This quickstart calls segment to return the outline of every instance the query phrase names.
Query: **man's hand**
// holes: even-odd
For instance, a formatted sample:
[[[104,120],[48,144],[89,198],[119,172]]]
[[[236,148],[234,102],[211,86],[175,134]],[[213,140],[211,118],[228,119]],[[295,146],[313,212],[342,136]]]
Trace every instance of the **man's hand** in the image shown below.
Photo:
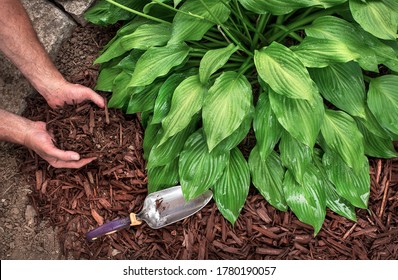
[[[57,69],[49,56],[40,42],[27,14],[20,0],[0,0],[0,51],[4,53],[18,68],[40,94],[45,98],[49,105],[53,108],[67,104],[79,103],[85,100],[90,100],[100,107],[104,109],[105,103],[104,99],[92,90],[86,87],[67,82],[62,75]],[[33,150],[55,167],[61,167],[78,168],[92,161],[94,158],[80,159],[79,154],[71,151],[63,151],[58,149],[53,145],[51,137],[47,131],[44,123],[38,122],[33,122],[0,109],[0,141],[7,141],[24,145]]]
[[[54,85],[48,85],[45,91],[41,92],[43,96],[46,100],[49,106],[53,108],[60,107],[64,106],[66,102],[66,104],[77,104],[87,100],[91,101],[101,108],[105,108],[105,102],[103,98],[91,89],[81,85],[77,84],[73,84],[68,82],[64,80],[62,80]]]
[[[26,146],[34,151],[51,165],[56,168],[79,168],[87,164],[96,159],[95,157],[89,158],[80,159],[80,155],[78,153],[71,151],[64,151],[59,149],[54,146],[52,137],[46,129],[46,124],[43,122],[32,122],[32,124],[27,131],[25,135],[24,144]]]

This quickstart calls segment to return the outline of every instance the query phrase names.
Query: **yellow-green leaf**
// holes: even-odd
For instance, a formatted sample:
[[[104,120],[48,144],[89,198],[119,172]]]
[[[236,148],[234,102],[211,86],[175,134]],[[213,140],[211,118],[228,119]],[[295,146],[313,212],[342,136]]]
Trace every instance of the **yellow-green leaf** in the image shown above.
[[[188,0],[183,3],[179,10],[186,13],[177,13],[173,20],[172,31],[172,35],[169,43],[176,43],[191,40],[200,40],[211,27],[216,24],[214,16],[222,23],[226,21],[229,17],[230,11],[228,6],[221,1],[207,0],[203,0],[205,5],[203,5],[202,1],[194,0]]]
[[[250,183],[250,174],[248,164],[238,148],[234,148],[231,152],[231,154],[222,176],[215,184],[213,188],[213,193],[217,206],[217,207],[222,214],[231,224],[235,223],[244,205],[249,191]]]
[[[202,109],[203,100],[207,92],[207,88],[203,86],[200,82],[198,74],[185,79],[174,91],[171,103],[171,107],[169,112],[167,116],[163,119],[162,124],[164,131],[164,135],[162,140],[160,144],[164,143],[166,140],[185,128],[191,121],[192,117]]]
[[[169,45],[162,47],[152,47],[147,50],[138,60],[129,85],[130,87],[137,86],[144,86],[149,85],[157,78],[165,75],[174,67],[180,65],[184,61],[187,56],[189,52],[189,47],[185,43],[179,44]]]
[[[203,84],[207,83],[211,75],[221,68],[227,62],[230,57],[239,47],[237,47],[231,44],[224,48],[211,50],[207,51],[203,57],[200,63],[199,72],[200,80]]]
[[[325,150],[330,150],[340,156],[355,172],[359,172],[363,166],[364,162],[364,154],[363,137],[358,128],[354,119],[347,114],[341,111],[336,111],[327,109],[325,113],[325,117],[321,129],[322,136],[326,144]]]
[[[297,183],[290,171],[287,171],[283,182],[283,189],[286,199],[288,205],[298,218],[302,222],[309,224],[314,227],[314,235],[316,235],[320,230],[323,224],[326,213],[326,198],[322,175],[316,167],[312,165],[309,165],[302,184]]]
[[[242,123],[245,118],[250,112],[252,104],[252,91],[251,86],[246,77],[235,72],[225,72],[215,81],[214,85],[210,88],[207,96],[204,102],[202,114],[204,131],[205,131],[208,146],[210,151],[215,147],[223,140],[232,134]]]
[[[307,70],[303,64],[294,52],[288,48],[274,41],[269,47],[264,48],[259,51],[255,51],[255,55],[254,59],[256,68],[259,75],[276,93],[290,98],[301,99],[312,101],[318,93],[318,91]]]
[[[265,160],[271,152],[275,147],[279,140],[282,134],[283,130],[282,126],[278,122],[277,118],[273,112],[271,106],[268,93],[263,92],[260,96],[256,106],[255,117],[254,115],[253,126],[256,138],[256,141],[261,158]]]
[[[336,190],[338,194],[348,200],[353,205],[357,207],[366,209],[370,193],[370,173],[368,159],[363,155],[361,156],[362,160],[359,161],[363,164],[360,168],[359,172],[356,172],[345,163],[337,153],[327,151],[323,157],[323,162],[330,181],[336,186]]]
[[[322,96],[338,108],[347,112],[351,115],[365,118],[366,94],[364,81],[362,71],[358,64],[354,62],[350,62],[348,63],[343,63],[333,64],[325,68],[309,69],[312,78],[316,83]]]
[[[371,80],[368,93],[368,105],[371,111],[374,115],[382,127],[398,135],[398,76],[394,75],[386,75]]]
[[[306,37],[300,44],[291,48],[303,63],[306,67],[310,67],[319,68],[325,67],[335,63],[342,63],[347,62],[358,59],[360,56],[359,54],[349,49],[345,43],[337,40],[323,39],[316,38],[310,37]]]
[[[259,191],[264,198],[273,206],[278,209],[282,211],[287,211],[287,206],[283,189],[283,184],[282,184],[285,171],[280,159],[279,155],[274,151],[269,152],[268,158],[262,159],[257,145],[252,150],[250,154],[249,161],[249,166],[252,177],[252,181],[254,185]]]
[[[385,5],[382,1],[377,0],[369,0],[365,1],[357,0],[349,0],[350,8],[352,15],[357,22],[361,25],[363,29],[375,36],[382,39],[389,40],[397,40],[398,18],[398,11],[394,11],[389,7]]]
[[[300,142],[312,148],[314,146],[322,124],[324,116],[324,106],[322,98],[318,93],[311,104],[308,100],[289,98],[276,93],[270,89],[269,92],[271,107],[279,122],[283,127],[286,130],[295,138]]]
[[[201,129],[190,136],[186,142],[184,148],[179,157],[179,170],[180,182],[185,199],[189,200],[198,196],[207,190],[213,187],[223,173],[229,158],[229,153],[222,154],[209,152],[204,135]]]

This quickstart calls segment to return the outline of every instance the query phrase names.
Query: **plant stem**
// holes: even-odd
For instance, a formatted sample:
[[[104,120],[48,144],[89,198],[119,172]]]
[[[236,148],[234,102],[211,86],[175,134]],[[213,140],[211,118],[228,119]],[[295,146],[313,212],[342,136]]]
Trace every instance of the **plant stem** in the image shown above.
[[[240,47],[240,49],[248,55],[252,57],[253,55],[253,53],[246,49],[230,32],[219,20],[214,14],[203,0],[199,0],[202,4],[217,23],[224,31],[229,38],[238,46]]]
[[[303,39],[298,35],[293,31],[295,30],[287,30],[289,29],[285,26],[283,25],[273,24],[275,25],[271,25],[285,31],[287,32],[280,38],[278,39],[281,40],[286,37],[285,36],[289,35],[292,38],[300,42],[302,42]]]
[[[248,27],[246,21],[246,17],[242,13],[241,8],[240,10],[239,4],[237,0],[234,0],[234,3],[239,17],[237,18],[241,19],[242,24],[245,31],[246,35],[250,42],[251,41],[252,41],[251,35],[248,29]]]
[[[363,78],[365,82],[370,83],[372,80],[372,78],[368,76],[364,75],[363,74]]]
[[[164,7],[177,13],[181,13],[185,15],[193,17],[197,19],[209,21],[211,21],[202,16],[188,12],[183,11],[175,8],[164,3],[159,1],[160,0],[151,0],[154,2],[159,5]]]
[[[268,41],[271,42],[278,40],[282,37],[285,36],[292,31],[300,29],[304,26],[318,18],[323,16],[330,15],[342,9],[341,6],[336,6],[338,7],[334,7],[317,12],[309,15],[301,20],[295,21],[288,25],[286,27],[288,31],[281,30],[281,31],[274,34],[270,37],[269,37]]]
[[[206,35],[202,38],[205,39],[211,42],[222,46],[225,45],[229,44],[229,42],[221,41],[220,41],[209,36],[206,36]]]
[[[158,18],[154,17],[151,16],[140,12],[133,9],[127,7],[119,3],[112,0],[104,0],[120,8],[137,15],[148,19],[156,22],[168,24],[172,24],[171,23]]]
[[[245,61],[241,66],[238,73],[238,76],[243,75],[248,69],[253,67],[254,64],[253,59],[252,57],[248,57]]]
[[[251,46],[251,50],[254,51],[252,50],[256,49],[260,35],[263,31],[268,22],[271,15],[269,14],[261,14],[258,19],[258,21],[256,29]]]

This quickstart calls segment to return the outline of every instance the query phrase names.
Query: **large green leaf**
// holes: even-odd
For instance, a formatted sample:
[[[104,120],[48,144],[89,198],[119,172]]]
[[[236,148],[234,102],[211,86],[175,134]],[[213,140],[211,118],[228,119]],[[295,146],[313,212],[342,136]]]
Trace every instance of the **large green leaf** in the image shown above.
[[[211,27],[216,24],[215,20],[213,16],[217,18],[219,22],[224,23],[229,17],[230,11],[227,5],[224,5],[223,1],[205,0],[201,1],[195,0],[188,0],[178,9],[186,13],[177,13],[173,20],[172,35],[169,43],[176,43],[191,40],[200,40]]]
[[[172,98],[171,107],[169,112],[167,116],[163,119],[162,124],[164,131],[164,136],[160,143],[164,143],[166,140],[185,128],[191,121],[192,117],[202,109],[203,101],[204,97],[207,92],[207,88],[202,85],[199,79],[199,75],[195,75],[185,79],[175,90]]]
[[[390,133],[379,124],[379,122],[368,107],[369,106],[365,106],[365,118],[362,118],[354,117],[356,121],[360,123],[370,132],[376,136],[380,138],[383,138],[393,140]]]
[[[384,4],[392,10],[394,11],[398,11],[398,1],[396,0],[381,0]]]
[[[100,25],[106,25],[113,24],[119,21],[131,19],[135,15],[133,14],[105,1],[106,0],[101,0],[85,12],[84,16],[86,20],[92,23]],[[132,9],[141,10],[148,1],[144,0],[144,1],[119,0],[118,0],[117,2]]]
[[[355,222],[357,221],[355,207],[347,200],[338,194],[336,188],[330,181],[326,179],[324,184],[325,188],[326,200],[326,206],[332,210],[334,212]]]
[[[200,63],[199,72],[200,80],[203,84],[207,83],[211,75],[221,68],[227,62],[231,55],[239,49],[239,47],[237,47],[232,44],[224,48],[211,50],[207,51],[203,57]]]
[[[356,21],[361,25],[363,29],[375,36],[382,39],[391,40],[397,40],[398,18],[398,10],[393,10],[381,1],[369,0],[364,1],[358,0],[350,0],[350,9],[353,16]]]
[[[250,183],[250,174],[248,164],[238,148],[234,148],[231,152],[229,160],[223,174],[213,187],[213,193],[217,206],[217,207],[222,214],[231,224],[235,223],[246,200],[249,191]]]
[[[136,88],[128,88],[127,86],[131,78],[131,74],[127,73],[129,72],[122,71],[122,72],[118,74],[114,80],[113,85],[112,95],[108,103],[108,106],[112,108],[121,108],[127,104],[128,104],[131,95],[142,89]]]
[[[306,170],[308,166],[312,161],[313,148],[306,145],[298,141],[285,131],[282,135],[279,147],[281,158],[283,165],[289,169],[294,177],[299,183],[303,183],[303,177]]]
[[[395,134],[398,134],[398,76],[394,75],[386,75],[371,80],[368,93],[368,105],[370,109],[376,118],[382,126]]]
[[[350,63],[338,64],[333,64],[327,67],[318,69],[309,69],[311,77],[316,83],[322,96],[334,105],[354,116],[365,118],[365,107],[366,99],[365,84],[363,78],[362,71],[358,64],[354,62],[348,62]]]
[[[358,59],[360,55],[348,48],[348,47],[344,42],[335,40],[314,38],[315,37],[306,37],[299,45],[290,47],[303,63],[307,67],[311,67],[320,68],[328,66],[335,63],[342,63],[347,62]]]
[[[159,93],[154,106],[154,113],[152,123],[161,123],[164,118],[166,117],[170,110],[173,94],[178,85],[187,77],[183,74],[178,73],[172,75],[168,77],[166,81],[164,82],[159,90]]]
[[[340,4],[341,4],[348,0],[238,0],[246,9],[259,14],[264,14],[270,12],[275,15],[280,15],[287,14],[299,8],[314,6],[320,5],[326,8]]]
[[[344,43],[349,50],[353,53],[359,54],[359,56],[356,60],[361,66],[363,69],[377,72],[379,62],[375,51],[379,48],[382,43],[372,36],[372,39],[368,38],[364,38],[362,29],[340,18],[332,16],[325,16],[316,19],[313,23],[305,29],[306,34],[311,37],[322,39],[326,39],[334,41],[338,44]],[[377,44],[377,48],[373,47]]]
[[[287,171],[283,182],[283,189],[285,196],[288,205],[298,218],[301,221],[314,227],[314,236],[319,232],[323,224],[326,213],[326,198],[325,189],[323,185],[323,179],[321,174],[317,168],[311,164],[308,166],[307,171],[304,176],[303,184],[297,183],[290,171]]]
[[[382,137],[375,134],[368,130],[361,120],[357,120],[357,124],[360,131],[363,136],[364,146],[364,150],[366,155],[379,158],[391,158],[398,157],[398,153],[395,150],[392,140],[388,136]]]
[[[167,165],[153,168],[149,168],[147,172],[148,180],[148,192],[151,193],[168,187],[175,186],[179,182],[178,165],[178,157]]]
[[[202,114],[204,131],[205,131],[208,146],[210,151],[222,141],[233,133],[242,123],[244,119],[250,112],[252,105],[252,91],[251,86],[246,77],[235,72],[225,72],[215,81],[214,85],[210,88],[207,96],[204,102]]]
[[[363,164],[358,172],[356,172],[343,161],[340,156],[328,150],[323,157],[323,162],[330,180],[336,187],[337,193],[349,201],[353,205],[357,207],[366,209],[370,193],[370,185],[369,164],[367,159],[363,154],[362,156],[363,160],[359,161]]]
[[[163,133],[160,132],[157,138],[158,138],[157,144],[153,146],[149,155],[148,163],[147,164],[147,168],[151,168],[159,166],[162,166],[167,164],[173,160],[179,155],[182,150],[187,139],[196,129],[197,121],[198,121],[198,117],[192,119],[190,123],[182,130],[171,137],[166,141],[162,143],[158,143],[162,137]]]
[[[96,83],[95,90],[111,92],[113,88],[113,82],[118,75],[119,75],[122,70],[117,68],[111,67],[109,68],[105,68],[101,70]]]
[[[161,83],[157,83],[150,86],[146,87],[141,91],[134,93],[130,96],[130,99],[128,104],[126,113],[131,114],[153,110],[154,104],[158,94]]]
[[[282,211],[287,211],[287,206],[283,189],[283,180],[285,171],[279,156],[275,151],[271,151],[266,159],[262,159],[257,145],[252,150],[250,154],[249,161],[249,165],[252,177],[252,181],[254,185],[259,191],[264,198],[273,206],[278,209]]]
[[[323,121],[325,111],[323,101],[319,94],[314,97],[312,103],[306,100],[300,99],[294,99],[283,96],[276,93],[270,89],[269,94],[271,107],[281,125],[295,138],[300,142],[310,147],[313,147],[315,143]]]
[[[286,14],[292,11],[298,7],[295,4],[293,7],[288,5],[288,6],[282,5],[287,3],[276,3],[282,1],[256,0],[239,0],[243,7],[248,10],[259,14],[265,14],[271,12],[276,15],[280,14]]]
[[[218,144],[213,150],[213,152],[218,153],[224,153],[228,152],[239,145],[247,136],[251,128],[251,124],[253,119],[254,111],[254,107],[250,107],[250,113],[246,115],[246,116],[239,127],[233,133]]]
[[[326,109],[324,121],[321,128],[322,135],[327,147],[324,147],[324,150],[330,149],[333,152],[337,154],[356,172],[360,172],[364,163],[364,154],[363,137],[358,128],[354,119],[347,114],[341,111],[327,110]]]
[[[207,190],[213,187],[214,185],[222,175],[229,158],[229,153],[223,154],[217,154],[209,152],[204,135],[201,129],[190,136],[186,142],[184,148],[179,157],[179,170],[180,182],[185,199],[189,200],[198,196]]]
[[[108,62],[103,63],[101,66],[101,71],[99,76],[97,80],[96,90],[107,91],[112,91],[116,88],[123,91],[130,80],[131,76],[135,68],[136,63],[143,53],[142,51],[138,50],[132,50],[127,56],[123,57],[114,58]],[[116,84],[114,82],[116,79],[122,72],[127,72],[121,75],[124,77],[129,74],[130,78],[126,78],[125,77],[126,81],[122,81],[123,89]],[[121,81],[119,76],[117,83],[120,83]]]
[[[278,43],[274,42],[268,47],[264,48],[259,51],[255,51],[254,59],[257,71],[262,80],[263,80],[278,94],[291,98],[313,100],[315,95],[317,95],[318,91],[307,70],[303,64],[294,52],[288,48]]]
[[[256,138],[256,141],[261,158],[265,160],[274,148],[278,142],[282,134],[283,130],[271,108],[269,97],[268,93],[264,92],[260,94],[258,102],[257,102],[255,114],[253,122],[253,126]]]
[[[110,60],[121,55],[130,50],[135,49],[147,50],[148,48],[156,46],[163,46],[169,40],[171,32],[171,28],[169,24],[144,24],[138,27],[135,31],[131,33],[118,38],[96,59],[95,63],[102,63]]]
[[[151,151],[153,147],[157,144],[158,138],[157,139],[158,134],[161,129],[161,125],[157,123],[151,123],[151,118],[150,118],[147,126],[145,129],[143,144],[144,156],[144,160],[148,160]]]
[[[150,23],[154,23],[148,19],[147,19],[140,17],[134,17],[133,19],[125,24],[117,31],[115,36],[106,44],[101,52],[102,53],[114,43],[117,39],[133,32],[140,26],[144,24]]]
[[[115,68],[120,69],[124,71],[130,73],[128,74],[133,74],[134,71],[136,67],[138,61],[141,57],[143,55],[144,51],[140,50],[131,50],[129,54],[121,59],[118,64],[114,66]]]
[[[167,43],[170,38],[171,34],[171,28],[170,24],[162,23],[157,24],[144,24],[139,27],[131,34],[123,36],[120,43],[125,50],[138,49],[146,50],[151,47],[156,46],[162,46]]]
[[[157,78],[165,75],[174,67],[179,65],[183,63],[189,52],[189,47],[184,43],[180,44],[170,44],[166,46],[162,47],[152,47],[145,52],[140,58],[137,62],[136,67],[129,84],[130,87],[135,86],[144,86],[149,85]]]
[[[344,198],[338,194],[336,188],[333,184],[329,179],[324,165],[322,161],[322,153],[319,149],[315,149],[313,160],[316,167],[321,173],[323,180],[323,184],[326,196],[326,206],[336,213],[345,217],[353,221],[356,221],[356,216],[355,207],[349,202]]]
[[[362,37],[363,42],[366,44],[367,48],[371,49],[375,53],[378,64],[383,64],[389,68],[394,71],[398,71],[398,51],[394,47],[394,42],[396,45],[397,41],[391,41],[381,40],[375,37],[358,26],[356,26],[356,30],[358,34]],[[368,59],[364,55],[363,60]],[[357,60],[360,62],[362,60]]]

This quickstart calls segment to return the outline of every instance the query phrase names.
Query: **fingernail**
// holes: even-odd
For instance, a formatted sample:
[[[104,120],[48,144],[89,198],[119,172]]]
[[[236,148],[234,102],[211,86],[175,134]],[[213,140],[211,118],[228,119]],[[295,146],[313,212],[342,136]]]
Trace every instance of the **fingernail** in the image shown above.
[[[76,154],[73,154],[71,157],[72,160],[77,160],[75,161],[80,160],[80,156]]]

